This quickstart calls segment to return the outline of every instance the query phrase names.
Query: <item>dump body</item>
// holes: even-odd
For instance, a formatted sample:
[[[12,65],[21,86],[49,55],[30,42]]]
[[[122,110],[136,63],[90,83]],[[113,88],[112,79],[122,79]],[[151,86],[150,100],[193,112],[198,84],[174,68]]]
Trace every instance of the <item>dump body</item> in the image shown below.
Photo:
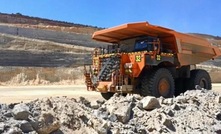
[[[165,46],[170,49],[173,50],[173,54],[177,55],[179,66],[190,65],[197,64],[217,57],[221,55],[220,49],[216,47],[211,45],[211,43],[206,40],[202,38],[191,35],[180,33],[170,29],[158,26],[152,25],[147,22],[141,22],[139,23],[132,23],[126,24],[111,28],[95,32],[92,37],[94,39],[100,41],[112,43],[117,43],[121,41],[129,38],[136,37],[144,35],[157,37],[161,40],[162,46],[166,45]]]

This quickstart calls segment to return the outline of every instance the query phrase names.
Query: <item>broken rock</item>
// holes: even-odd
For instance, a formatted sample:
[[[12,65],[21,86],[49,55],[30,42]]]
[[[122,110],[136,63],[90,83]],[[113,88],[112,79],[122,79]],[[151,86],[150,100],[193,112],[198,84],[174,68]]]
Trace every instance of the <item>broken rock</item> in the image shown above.
[[[108,123],[105,121],[104,121],[98,130],[99,134],[107,134],[109,129]]]
[[[99,107],[99,105],[97,101],[94,101],[90,102],[90,104],[91,108],[98,109]]]
[[[177,104],[173,104],[172,107],[173,110],[180,110],[180,108]]]
[[[25,120],[21,122],[20,126],[19,126],[21,130],[25,133],[28,133],[35,130],[31,127],[33,126],[27,121]]]
[[[115,112],[114,110],[114,113],[117,117],[120,122],[125,123],[129,121],[132,109],[131,107],[131,103],[127,105],[122,105],[117,108]]]
[[[216,114],[216,119],[220,121],[221,121],[221,112]]]
[[[171,130],[175,131],[175,129],[171,120],[172,119],[164,118],[162,122],[163,126],[164,125]]]
[[[104,119],[107,119],[108,117],[108,113],[104,111],[94,110],[94,113],[93,113],[96,117]]]
[[[197,90],[203,90],[201,89],[203,88],[198,85],[196,85],[195,88]]]
[[[43,113],[40,118],[39,121],[39,125],[37,126],[39,126],[37,130],[38,133],[40,134],[44,134],[53,132],[59,129],[60,127],[60,125],[57,119],[50,113]]]
[[[217,96],[216,98],[216,102],[219,103],[221,103],[221,96]]]
[[[25,104],[22,103],[20,104],[15,105],[12,111],[12,116],[13,114],[14,119],[19,120],[27,120],[29,115],[29,107]]]
[[[11,112],[7,112],[3,114],[5,115],[3,116],[8,117],[12,117],[12,113]]]
[[[173,117],[174,116],[174,112],[171,110],[166,110],[165,113],[170,116]]]
[[[110,121],[115,122],[117,119],[116,115],[114,114],[110,114],[108,117]]]
[[[5,124],[2,122],[0,122],[0,133],[3,133],[5,128]]]
[[[173,103],[173,98],[168,98],[163,100],[163,104],[170,105],[174,104]]]
[[[158,100],[154,97],[152,96],[148,96],[144,98],[140,101],[142,104],[142,108],[146,109],[147,110],[152,110],[156,108],[160,108],[161,107]]]
[[[12,128],[10,128],[7,132],[7,134],[22,134],[22,130],[16,127]]]
[[[176,102],[181,103],[187,103],[187,98],[186,100],[185,96],[178,96],[174,99],[176,99]]]

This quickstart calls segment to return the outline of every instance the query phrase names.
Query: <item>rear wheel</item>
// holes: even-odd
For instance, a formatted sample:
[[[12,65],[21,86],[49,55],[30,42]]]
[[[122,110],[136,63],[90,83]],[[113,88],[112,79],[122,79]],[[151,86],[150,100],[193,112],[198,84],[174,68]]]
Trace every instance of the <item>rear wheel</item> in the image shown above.
[[[198,85],[202,88],[210,90],[212,89],[211,79],[208,72],[204,70],[200,69],[195,69],[197,70],[191,70],[190,74],[191,72],[191,74],[190,78],[188,80],[186,85],[189,86],[186,88],[190,90],[195,89],[195,86]]]
[[[172,75],[168,69],[164,68],[161,68],[157,70],[152,72],[153,73],[147,73],[142,77],[141,82],[141,95],[144,96],[151,95],[157,97],[158,97],[162,96],[167,98],[169,97],[173,97],[174,93],[174,80]]]
[[[115,94],[111,92],[106,92],[108,93],[101,93],[102,97],[106,100],[108,100]]]

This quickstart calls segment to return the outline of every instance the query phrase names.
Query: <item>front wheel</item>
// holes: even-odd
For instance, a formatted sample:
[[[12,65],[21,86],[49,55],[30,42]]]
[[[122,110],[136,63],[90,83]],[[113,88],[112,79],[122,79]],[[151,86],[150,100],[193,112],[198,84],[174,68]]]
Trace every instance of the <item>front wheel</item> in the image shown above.
[[[166,98],[173,97],[174,93],[174,88],[175,88],[174,84],[174,80],[172,75],[170,71],[168,69],[164,68],[161,68],[157,70],[150,73],[150,72],[145,74],[141,80],[141,95],[144,96],[151,95],[157,97],[158,97],[162,96]]]

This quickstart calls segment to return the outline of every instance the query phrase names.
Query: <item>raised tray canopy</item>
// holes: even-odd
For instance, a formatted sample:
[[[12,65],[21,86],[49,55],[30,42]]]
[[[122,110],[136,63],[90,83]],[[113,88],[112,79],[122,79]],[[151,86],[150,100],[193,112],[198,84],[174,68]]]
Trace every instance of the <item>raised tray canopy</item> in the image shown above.
[[[210,42],[203,38],[197,37],[192,35],[180,33],[170,29],[159,26],[152,25],[147,22],[139,22],[137,23],[130,23],[110,28],[98,31],[93,34],[92,38],[98,41],[100,41],[112,43],[117,43],[123,40],[146,35],[147,36],[149,36],[158,37],[162,42],[162,45],[164,45],[163,43],[170,44],[169,49],[170,47],[173,51],[175,55],[176,54],[181,66],[184,65],[188,65],[195,64],[215,58],[221,55],[221,53],[218,47],[214,46],[212,46]]]

